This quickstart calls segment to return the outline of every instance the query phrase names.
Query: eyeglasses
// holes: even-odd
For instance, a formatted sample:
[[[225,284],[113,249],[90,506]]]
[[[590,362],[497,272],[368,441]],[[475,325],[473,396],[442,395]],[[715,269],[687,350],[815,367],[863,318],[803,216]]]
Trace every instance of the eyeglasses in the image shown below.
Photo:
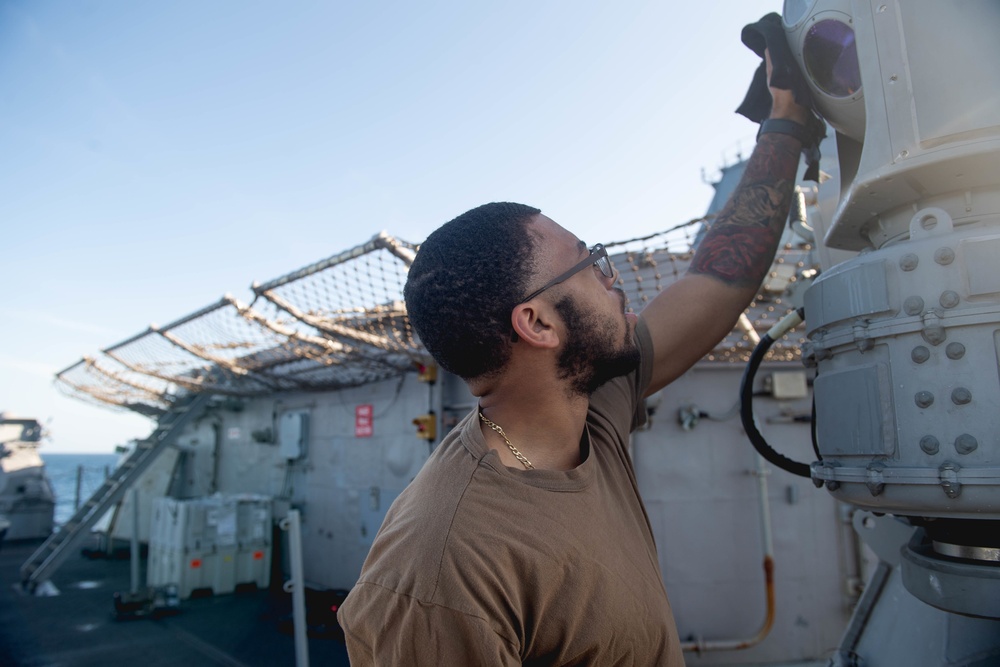
[[[596,266],[605,278],[612,278],[614,275],[614,270],[609,259],[606,248],[601,244],[597,244],[590,249],[590,255],[568,270],[547,283],[542,287],[523,299],[520,303],[524,303],[534,298],[546,290],[558,284],[567,280],[576,274],[590,266]]]

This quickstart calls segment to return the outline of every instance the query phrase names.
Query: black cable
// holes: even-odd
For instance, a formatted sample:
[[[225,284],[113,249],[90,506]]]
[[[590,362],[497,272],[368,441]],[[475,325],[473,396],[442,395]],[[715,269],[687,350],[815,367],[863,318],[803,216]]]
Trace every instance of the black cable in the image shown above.
[[[818,445],[817,430],[816,424],[817,416],[816,410],[815,385],[812,395],[812,410],[810,431],[812,447],[815,455],[818,460],[822,460]]]
[[[757,428],[754,420],[752,403],[753,397],[753,382],[760,364],[775,341],[769,333],[764,335],[753,351],[742,378],[740,390],[741,402],[740,416],[745,430],[752,444],[756,450],[764,459],[790,473],[811,479],[810,466],[790,459],[776,452],[766,441]]]

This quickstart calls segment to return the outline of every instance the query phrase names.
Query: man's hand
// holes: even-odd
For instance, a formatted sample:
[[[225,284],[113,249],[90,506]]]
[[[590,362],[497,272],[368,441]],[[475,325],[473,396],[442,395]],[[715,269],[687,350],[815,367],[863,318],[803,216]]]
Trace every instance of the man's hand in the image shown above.
[[[764,49],[768,86],[772,101],[771,113],[769,117],[773,119],[786,119],[795,121],[805,126],[808,120],[808,110],[796,103],[792,91],[774,87],[770,85],[773,68],[768,50]]]
[[[653,393],[681,375],[718,344],[732,329],[738,318],[755,296],[772,262],[787,219],[802,145],[799,140],[786,134],[766,133],[759,137],[758,143],[746,166],[739,185],[700,243],[686,275],[662,292],[641,313],[651,333],[654,352],[653,376],[646,395]],[[772,101],[771,117],[807,123],[809,111],[795,102],[792,91],[771,87]],[[771,77],[770,55],[765,52],[769,82]]]

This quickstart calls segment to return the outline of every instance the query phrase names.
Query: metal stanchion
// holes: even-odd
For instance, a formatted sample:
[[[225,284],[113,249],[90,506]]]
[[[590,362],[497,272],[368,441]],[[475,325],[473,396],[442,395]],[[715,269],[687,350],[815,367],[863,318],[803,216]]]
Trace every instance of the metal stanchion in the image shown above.
[[[295,643],[296,667],[308,667],[309,663],[304,588],[304,578],[302,562],[302,555],[300,513],[295,509],[290,509],[286,518],[279,523],[281,529],[287,531],[289,536],[291,579],[283,585],[283,591],[292,593],[294,635]]]

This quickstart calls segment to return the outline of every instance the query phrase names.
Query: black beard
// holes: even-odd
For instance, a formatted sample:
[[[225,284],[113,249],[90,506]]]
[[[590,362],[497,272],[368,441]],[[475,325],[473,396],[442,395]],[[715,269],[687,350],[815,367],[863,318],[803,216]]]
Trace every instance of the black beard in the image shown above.
[[[559,378],[571,380],[570,390],[575,394],[589,396],[611,379],[625,375],[637,368],[640,360],[639,352],[626,327],[624,337],[616,342],[612,337],[613,323],[601,320],[593,314],[586,314],[567,296],[554,304],[566,326],[568,338],[558,360]],[[622,317],[624,321],[624,299],[622,305]]]

